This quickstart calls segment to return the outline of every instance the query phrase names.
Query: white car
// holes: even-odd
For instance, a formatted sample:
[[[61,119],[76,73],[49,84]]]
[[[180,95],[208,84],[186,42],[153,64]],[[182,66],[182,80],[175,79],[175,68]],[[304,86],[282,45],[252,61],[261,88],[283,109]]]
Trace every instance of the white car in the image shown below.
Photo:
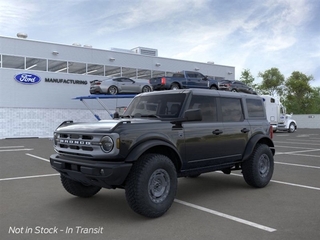
[[[150,85],[148,80],[144,79],[134,79],[123,77],[120,77],[116,78],[111,78],[104,80],[95,80],[90,82],[91,86],[90,87],[90,94],[109,94],[113,95],[121,93],[137,93],[148,92],[152,91],[152,86]]]

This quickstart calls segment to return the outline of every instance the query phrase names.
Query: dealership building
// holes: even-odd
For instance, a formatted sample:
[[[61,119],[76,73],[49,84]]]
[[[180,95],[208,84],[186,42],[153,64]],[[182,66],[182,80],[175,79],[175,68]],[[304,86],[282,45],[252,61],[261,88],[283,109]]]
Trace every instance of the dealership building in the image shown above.
[[[110,50],[96,49],[91,46],[76,44],[67,45],[30,40],[23,34],[18,34],[17,38],[5,37],[0,36],[0,139],[9,138],[38,137],[51,137],[54,130],[60,123],[66,120],[83,121],[98,121],[92,113],[99,114],[100,118],[105,119],[111,118],[109,114],[104,108],[114,111],[117,106],[126,106],[132,99],[106,99],[81,101],[76,97],[89,95],[90,81],[95,80],[101,80],[112,77],[128,77],[148,80],[153,77],[160,76],[169,76],[173,73],[183,70],[194,71],[213,77],[218,80],[223,79],[234,79],[235,67],[219,65],[212,62],[203,63],[159,57],[157,49],[138,47],[130,50],[110,48]]]

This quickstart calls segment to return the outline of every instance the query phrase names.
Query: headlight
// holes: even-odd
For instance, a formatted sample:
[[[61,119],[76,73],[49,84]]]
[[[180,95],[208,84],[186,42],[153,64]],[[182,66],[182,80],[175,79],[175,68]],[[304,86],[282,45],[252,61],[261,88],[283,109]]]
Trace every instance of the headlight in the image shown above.
[[[55,147],[58,143],[58,140],[57,140],[59,136],[58,135],[57,133],[54,133],[53,139]]]
[[[113,146],[114,148],[114,143],[111,137],[107,136],[106,136],[102,137],[102,138],[100,142],[101,148],[104,152],[109,153],[111,150],[112,152]]]

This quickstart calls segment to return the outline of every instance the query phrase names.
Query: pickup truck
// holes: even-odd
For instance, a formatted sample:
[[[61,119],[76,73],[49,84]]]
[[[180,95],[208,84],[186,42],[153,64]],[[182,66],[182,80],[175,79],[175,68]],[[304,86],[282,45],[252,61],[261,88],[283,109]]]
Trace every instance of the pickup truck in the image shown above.
[[[152,85],[154,91],[161,90],[167,90],[171,89],[173,90],[191,88],[213,89],[218,90],[218,81],[204,75],[198,72],[190,71],[180,71],[182,72],[174,73],[172,77],[155,77],[150,79],[149,81],[150,85]]]

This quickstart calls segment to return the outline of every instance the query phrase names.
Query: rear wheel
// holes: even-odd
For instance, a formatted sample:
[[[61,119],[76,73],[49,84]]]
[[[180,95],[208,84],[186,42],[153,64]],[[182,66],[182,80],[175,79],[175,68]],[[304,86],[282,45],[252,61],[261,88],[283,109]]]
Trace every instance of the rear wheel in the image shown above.
[[[271,151],[269,147],[265,144],[257,144],[252,154],[249,159],[242,163],[242,170],[243,176],[248,185],[259,188],[265,187],[270,181],[272,177],[274,168],[274,159]]]
[[[72,180],[68,178],[63,175],[61,175],[61,180],[62,184],[66,191],[75,196],[86,198],[94,196],[97,193],[101,190],[101,187],[89,185],[85,185],[79,182]]]
[[[138,161],[134,164],[126,181],[125,192],[127,201],[132,210],[141,215],[152,218],[160,217],[162,215],[171,207],[177,190],[177,176],[175,166],[168,157],[158,154],[145,154],[140,157]]]
[[[108,90],[108,93],[111,95],[116,95],[118,92],[118,88],[115,86],[110,86]]]
[[[151,92],[151,88],[149,86],[145,86],[142,88],[142,92]]]
[[[213,85],[209,88],[212,90],[218,90],[218,88],[214,85]]]
[[[231,92],[237,92],[237,90],[236,89],[232,89]]]
[[[179,85],[177,83],[173,83],[170,88],[171,90],[175,90],[180,89]]]

